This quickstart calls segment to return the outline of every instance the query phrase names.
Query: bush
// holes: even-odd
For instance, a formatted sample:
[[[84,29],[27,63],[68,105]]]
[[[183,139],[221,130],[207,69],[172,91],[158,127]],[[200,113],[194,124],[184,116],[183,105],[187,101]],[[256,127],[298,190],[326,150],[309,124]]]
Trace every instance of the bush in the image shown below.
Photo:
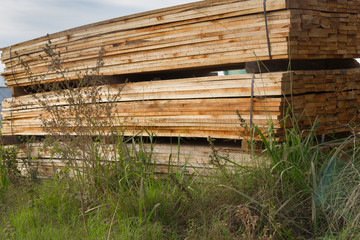
[[[11,183],[9,182],[15,181],[20,178],[20,171],[18,170],[17,161],[17,153],[18,151],[16,147],[10,147],[0,146],[0,189],[6,187]]]

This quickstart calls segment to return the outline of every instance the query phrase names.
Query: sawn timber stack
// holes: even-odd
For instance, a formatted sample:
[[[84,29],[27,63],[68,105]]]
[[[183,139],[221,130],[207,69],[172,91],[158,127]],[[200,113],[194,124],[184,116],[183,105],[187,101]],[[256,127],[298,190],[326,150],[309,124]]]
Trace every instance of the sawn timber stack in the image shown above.
[[[158,172],[166,172],[168,163],[173,161],[178,146],[172,142],[175,137],[185,141],[202,141],[202,146],[191,143],[185,146],[173,165],[177,167],[191,165],[193,171],[201,169],[209,170],[215,166],[208,162],[208,156],[217,151],[220,157],[229,157],[235,162],[250,165],[252,158],[238,146],[209,149],[205,139],[215,138],[226,143],[241,139],[241,145],[251,138],[251,118],[253,124],[266,135],[270,125],[276,138],[282,138],[286,128],[297,127],[305,133],[316,124],[317,134],[330,134],[343,132],[359,124],[360,86],[360,68],[337,62],[340,58],[348,63],[355,58],[360,58],[360,0],[266,0],[266,12],[262,0],[208,0],[104,21],[52,34],[1,49],[1,60],[6,66],[3,75],[7,83],[17,94],[3,102],[2,123],[1,133],[5,136],[35,136],[36,140],[48,135],[55,135],[55,141],[68,136],[75,136],[75,142],[82,136],[90,136],[91,143],[99,141],[101,134],[114,132],[122,136],[153,136],[164,141],[153,150],[151,145],[145,146],[147,152],[154,153]],[[21,147],[17,159],[22,162],[29,158],[28,151],[37,157],[33,162],[48,175],[54,167],[61,169],[68,161],[85,162],[87,155],[68,159],[53,155],[43,148],[44,142]],[[210,72],[246,67],[254,70],[242,75],[224,76],[203,76]],[[260,65],[267,62],[278,66],[265,73],[253,68],[255,62]],[[68,85],[72,88],[40,91],[53,83]],[[93,80],[104,77],[112,79],[109,83],[93,84]],[[297,63],[293,70],[280,67],[279,63]],[[84,78],[88,85],[82,88],[77,87]],[[102,142],[110,141],[107,136],[102,138]],[[255,139],[260,139],[256,131]]]
[[[131,144],[127,143],[126,147],[129,152],[130,156],[134,156],[141,151],[152,156],[152,162],[156,162],[153,171],[156,173],[167,173],[186,166],[186,173],[191,174],[195,173],[208,174],[217,167],[215,164],[210,164],[209,157],[212,153],[212,151],[207,144],[200,143],[194,144],[189,144],[183,143],[180,145],[167,143],[145,144],[141,145],[135,143]],[[82,157],[67,156],[66,158],[57,152],[60,144],[53,144],[34,143],[25,145],[18,145],[19,151],[17,155],[17,162],[25,175],[29,169],[29,158],[32,158],[31,162],[31,166],[39,170],[39,176],[44,177],[48,177],[53,176],[66,168],[76,164],[80,169],[84,166],[89,156]],[[242,165],[251,166],[255,164],[250,155],[245,152],[238,146],[218,146],[214,149],[219,156],[225,158]],[[120,146],[108,145],[101,146],[100,155],[104,162],[117,161],[119,158],[119,154],[116,149]],[[65,148],[68,147],[65,143]]]
[[[82,98],[74,101],[68,90],[62,90],[60,94],[56,92],[49,92],[32,94],[5,100],[3,104],[3,123],[2,134],[7,135],[44,135],[59,131],[74,134],[78,131],[89,131],[93,125],[91,121],[79,123],[76,119],[83,107],[75,104],[87,105],[90,113],[89,118],[93,118],[98,121],[111,117],[111,123],[105,121],[104,129],[116,129],[120,131],[124,131],[125,135],[133,135],[145,129],[149,130],[157,136],[170,137],[188,137],[240,139],[250,139],[250,118],[252,114],[253,122],[261,130],[265,131],[270,123],[274,123],[274,131],[279,137],[284,131],[284,120],[288,113],[296,119],[298,126],[302,129],[310,129],[315,122],[319,121],[318,134],[329,134],[346,131],[348,124],[354,124],[358,122],[358,108],[360,100],[360,68],[353,69],[277,72],[273,73],[204,77],[181,79],[150,81],[99,86],[96,91],[98,96],[95,102],[88,88],[81,89],[76,95]],[[57,130],[44,128],[45,122],[53,120],[67,123]],[[254,76],[254,83],[253,99],[251,104],[251,83]],[[108,112],[100,110],[112,103]],[[286,126],[291,127],[290,119]]]
[[[359,0],[341,0],[328,1],[322,0],[266,0],[266,16],[264,13],[263,0],[228,0],[226,1],[204,1],[127,16],[84,26],[49,35],[1,49],[2,53],[1,61],[7,65],[3,74],[9,87],[30,85],[35,83],[68,80],[77,78],[94,71],[100,63],[99,74],[110,75],[143,73],[238,66],[245,62],[272,59],[317,59],[340,58],[360,58],[360,27]],[[269,43],[267,39],[266,29],[268,29]]]

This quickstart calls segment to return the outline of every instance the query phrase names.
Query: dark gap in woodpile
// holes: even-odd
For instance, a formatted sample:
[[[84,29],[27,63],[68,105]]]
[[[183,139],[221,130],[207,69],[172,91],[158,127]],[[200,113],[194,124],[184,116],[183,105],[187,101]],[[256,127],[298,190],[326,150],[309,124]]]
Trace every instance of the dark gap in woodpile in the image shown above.
[[[359,62],[357,60],[350,58],[350,59],[347,58],[343,59],[323,59],[301,60],[297,59],[293,60],[268,60],[256,62],[250,62],[246,63],[246,73],[263,73],[281,71],[309,70],[323,70],[342,69],[359,68],[360,66]]]

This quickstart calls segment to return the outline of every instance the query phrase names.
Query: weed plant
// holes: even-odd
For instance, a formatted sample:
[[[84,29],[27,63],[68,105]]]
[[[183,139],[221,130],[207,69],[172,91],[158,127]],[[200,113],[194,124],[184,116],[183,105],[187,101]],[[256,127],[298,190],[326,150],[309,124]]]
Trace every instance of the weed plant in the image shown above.
[[[0,146],[0,191],[8,186],[10,182],[13,182],[20,178],[20,172],[17,167],[17,158],[16,160],[17,152],[17,148],[15,147],[8,147]]]
[[[102,165],[88,173],[92,175],[91,181],[81,175],[69,177],[64,173],[59,174],[52,179],[36,184],[10,184],[2,194],[0,237],[4,239],[135,239],[356,239],[359,235],[359,186],[360,182],[358,153],[359,143],[356,135],[344,139],[326,143],[316,143],[315,128],[305,136],[295,130],[289,130],[285,142],[278,142],[274,139],[264,138],[266,150],[261,158],[268,158],[266,165],[260,161],[253,167],[236,166],[232,169],[220,168],[212,173],[212,176],[187,176],[183,169],[169,169],[169,175],[155,175],[152,153],[138,147],[141,141],[131,138],[133,146],[125,148],[123,140],[115,144],[118,152],[117,161]],[[94,151],[100,151],[94,144]],[[271,127],[268,134],[271,136]]]

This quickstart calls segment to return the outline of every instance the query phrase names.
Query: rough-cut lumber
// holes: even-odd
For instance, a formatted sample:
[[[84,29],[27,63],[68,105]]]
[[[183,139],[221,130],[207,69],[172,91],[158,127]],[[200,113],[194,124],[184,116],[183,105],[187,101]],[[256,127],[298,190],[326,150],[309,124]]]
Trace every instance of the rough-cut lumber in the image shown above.
[[[235,111],[237,110],[248,122],[250,109],[250,99],[234,98],[228,99],[174,100],[149,101],[120,102],[115,105],[115,109],[110,114],[113,119],[111,123],[107,123],[107,112],[98,117],[96,108],[100,108],[103,106],[97,104],[87,107],[93,109],[93,117],[94,121],[99,121],[104,120],[106,125],[111,125],[116,128],[119,132],[125,127],[125,135],[132,135],[145,128],[159,136],[176,136],[180,135],[186,137],[206,137],[210,136],[220,138],[233,138],[238,139],[244,130],[240,128],[240,124]],[[44,124],[43,120],[50,120],[54,118],[54,114],[65,118],[67,124],[62,126],[61,129],[51,129],[53,130],[69,132],[77,131],[91,134],[95,134],[92,123],[85,121],[79,122],[68,107],[63,107],[52,111],[59,111],[52,114],[47,113],[43,108],[36,109],[13,111],[3,115],[4,117],[2,132],[5,135],[45,135],[50,134],[43,128]],[[280,110],[281,101],[278,99],[255,99],[254,104],[253,116],[255,123],[263,126],[272,117],[277,120]]]
[[[204,1],[110,20],[76,28],[3,48],[1,60],[7,65],[3,74],[9,86],[23,86],[41,82],[69,79],[76,79],[80,76],[99,70],[101,74],[107,75],[152,72],[220,66],[227,66],[252,61],[270,59],[267,42],[262,0],[255,0],[231,1]],[[350,58],[360,57],[360,39],[358,35],[360,28],[359,1],[333,1],[317,0],[313,1],[283,0],[267,0],[267,16],[272,59],[305,59]],[[61,59],[62,74],[58,73],[58,64]],[[99,63],[103,67],[96,68]],[[43,48],[47,48],[46,54]]]
[[[112,133],[134,136],[153,134],[160,137],[175,137],[241,139],[251,139],[251,122],[265,133],[272,122],[275,137],[283,137],[285,128],[295,125],[306,133],[317,122],[317,134],[330,134],[348,131],[350,126],[359,124],[360,86],[360,68],[352,69],[351,59],[360,57],[360,0],[267,0],[265,14],[262,0],[207,0],[199,2],[128,16],[92,24],[49,35],[1,49],[2,53],[1,60],[5,65],[4,76],[8,86],[13,88],[14,97],[3,102],[2,136],[9,137],[54,135],[59,138],[86,136],[95,141],[108,137],[113,137]],[[209,163],[212,149],[204,146],[182,145],[178,153],[178,145],[158,144],[152,153],[157,173],[167,173],[170,166],[177,168],[188,165],[187,172],[208,172],[215,167]],[[17,157],[21,167],[32,165],[39,169],[46,176],[54,174],[54,169],[63,169],[71,162],[84,168],[91,157],[89,150],[80,155],[64,158],[41,145],[22,147]],[[168,74],[204,72],[242,67],[253,68],[260,60],[272,61],[280,72],[228,76],[197,77],[150,81],[141,77]],[[244,154],[236,147],[226,147],[215,151],[235,162],[249,165],[249,156]],[[48,87],[54,82],[71,85],[71,90],[48,91],[40,92],[41,87]],[[113,78],[110,83],[91,87],[94,76]],[[117,159],[115,151],[108,151],[102,161],[109,162]],[[289,61],[293,61],[297,71],[283,72]],[[304,71],[302,63],[316,60],[311,63],[320,65]],[[84,78],[89,87],[79,88],[80,82],[68,81]],[[129,76],[136,76],[134,83],[118,83]],[[102,146],[100,153],[115,147],[109,144]],[[340,59],[346,59],[346,66],[336,66]],[[317,70],[330,63],[332,70]],[[151,146],[145,145],[145,152],[150,152]],[[132,151],[136,151],[138,146],[133,147]],[[253,72],[263,71],[255,68]]]
[[[3,135],[45,135],[59,132],[75,134],[77,131],[88,134],[94,134],[98,131],[124,131],[124,135],[131,135],[145,129],[149,130],[158,136],[207,137],[236,139],[249,137],[252,73],[242,75],[204,77],[184,79],[139,82],[114,85],[109,85],[73,90],[61,90],[57,92],[47,92],[7,99],[3,103]],[[300,129],[310,129],[316,120],[320,123],[318,129],[320,134],[340,132],[346,131],[346,124],[356,123],[359,119],[357,114],[360,98],[360,68],[352,69],[279,72],[254,75],[253,123],[259,126],[260,130],[266,130],[269,122],[273,121],[275,131],[279,136],[283,131],[283,125],[278,123],[283,120],[287,111],[297,119]]]
[[[206,174],[216,167],[215,156],[220,163],[228,166],[232,166],[231,161],[237,164],[245,166],[251,166],[258,163],[257,156],[252,156],[240,149],[240,147],[233,144],[229,144],[216,146],[212,149],[209,145],[201,144],[190,144],[182,143],[181,145],[166,143],[144,144],[140,145],[136,143],[125,145],[124,153],[135,158],[135,153],[140,151],[147,155],[152,155],[151,162],[156,164],[155,169],[155,173],[170,173],[179,168],[185,168],[188,174],[198,173]],[[83,152],[79,149],[78,155],[72,155],[65,158],[63,154],[56,149],[65,149],[69,150],[70,146],[67,146],[66,143],[49,144],[39,143],[31,143],[33,144],[18,145],[18,150],[17,159],[20,168],[25,175],[27,169],[38,169],[40,176],[48,177],[52,176],[67,167],[74,168],[75,162],[78,166],[82,167],[87,164],[91,165],[91,158],[88,152]],[[103,163],[109,163],[109,161],[116,163],[119,159],[119,155],[118,147],[109,144],[100,146],[99,153],[101,159]],[[222,158],[230,160],[229,162],[224,161]],[[70,149],[74,152],[74,149]]]
[[[54,89],[56,92],[49,92],[30,94],[23,96],[4,100],[2,104],[5,113],[10,108],[13,110],[23,110],[42,107],[41,102],[53,105],[69,105],[69,97],[76,97],[82,92],[92,91],[96,93],[100,99],[96,102],[106,102],[113,99],[119,102],[156,100],[185,99],[245,97],[249,97],[251,93],[251,88],[252,74],[240,74],[242,75],[216,76],[191,78],[168,80],[159,80],[128,83],[85,88],[81,90],[72,90]],[[257,74],[254,75],[254,96],[277,96],[318,92],[339,92],[349,90],[360,90],[360,68],[352,69],[318,70],[303,70]],[[83,101],[87,103],[86,96]]]

